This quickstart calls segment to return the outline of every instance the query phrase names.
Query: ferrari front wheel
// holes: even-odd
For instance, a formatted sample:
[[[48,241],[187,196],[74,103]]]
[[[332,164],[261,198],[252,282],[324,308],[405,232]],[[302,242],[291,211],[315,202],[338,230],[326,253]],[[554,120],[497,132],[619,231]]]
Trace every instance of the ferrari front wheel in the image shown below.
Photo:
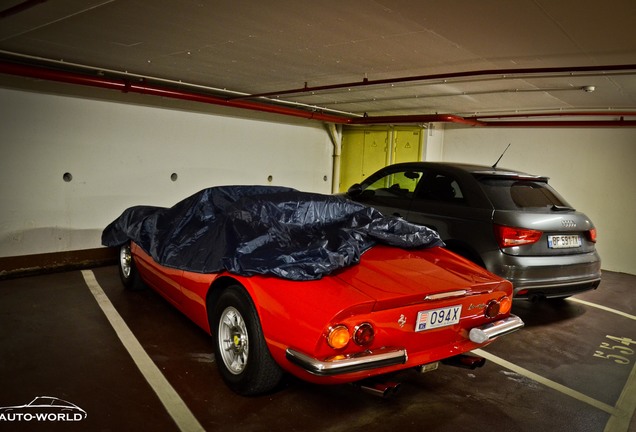
[[[222,378],[228,387],[237,393],[245,396],[261,394],[272,390],[278,385],[284,373],[272,358],[266,345],[256,310],[247,292],[242,287],[234,285],[224,290],[214,307],[212,319],[213,326],[216,330],[215,342],[216,362]]]

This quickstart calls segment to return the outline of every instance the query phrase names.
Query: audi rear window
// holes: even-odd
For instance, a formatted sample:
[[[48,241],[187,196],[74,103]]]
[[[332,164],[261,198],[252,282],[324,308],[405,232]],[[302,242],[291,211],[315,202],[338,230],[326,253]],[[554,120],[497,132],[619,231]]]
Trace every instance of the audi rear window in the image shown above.
[[[492,178],[485,178],[479,180],[482,187],[496,209],[507,210],[552,209],[553,207],[570,208],[569,204],[550,186],[546,182],[533,180]]]

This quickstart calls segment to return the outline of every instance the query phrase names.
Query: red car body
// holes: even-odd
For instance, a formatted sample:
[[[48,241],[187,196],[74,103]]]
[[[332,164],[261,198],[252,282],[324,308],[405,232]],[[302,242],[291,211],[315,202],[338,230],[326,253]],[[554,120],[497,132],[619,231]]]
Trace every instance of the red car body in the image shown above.
[[[499,336],[521,328],[524,322],[510,313],[512,290],[511,283],[440,247],[412,250],[380,245],[373,247],[362,255],[360,263],[314,281],[293,281],[265,275],[242,276],[227,272],[204,274],[164,267],[158,264],[136,244],[132,242],[129,253],[142,281],[154,289],[209,334],[214,336],[218,330],[210,314],[221,292],[229,286],[242,287],[253,303],[268,352],[281,369],[304,380],[321,384],[334,384],[357,381],[409,368],[432,364],[485,346]],[[335,327],[349,331],[351,339],[341,348],[332,348],[328,342],[329,334]],[[367,328],[372,327],[371,338],[365,339],[363,345],[357,344],[354,333],[361,328]],[[418,318],[431,321],[427,325],[442,324],[442,326],[417,332]]]

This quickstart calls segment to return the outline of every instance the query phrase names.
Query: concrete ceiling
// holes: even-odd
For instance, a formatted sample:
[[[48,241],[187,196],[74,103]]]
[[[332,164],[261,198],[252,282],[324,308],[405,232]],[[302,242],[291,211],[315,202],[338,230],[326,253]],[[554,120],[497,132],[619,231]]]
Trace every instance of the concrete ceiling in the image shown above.
[[[54,70],[98,78],[120,79],[213,96],[218,99],[265,106],[281,106],[294,110],[323,113],[346,119],[387,120],[404,123],[442,114],[472,120],[562,120],[566,118],[636,121],[636,0],[461,0],[455,1],[411,0],[265,0],[258,2],[237,0],[0,0],[0,73],[39,76],[33,70]],[[15,64],[29,67],[16,71]]]

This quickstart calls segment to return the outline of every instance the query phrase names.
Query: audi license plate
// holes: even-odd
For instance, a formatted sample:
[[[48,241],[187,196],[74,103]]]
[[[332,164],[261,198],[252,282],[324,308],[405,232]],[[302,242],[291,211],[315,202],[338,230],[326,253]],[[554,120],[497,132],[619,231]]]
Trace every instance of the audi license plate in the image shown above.
[[[432,310],[418,312],[415,330],[417,332],[453,325],[459,323],[460,319],[462,306],[460,305]]]
[[[574,248],[582,246],[580,235],[549,235],[548,238],[548,244],[549,248]]]

